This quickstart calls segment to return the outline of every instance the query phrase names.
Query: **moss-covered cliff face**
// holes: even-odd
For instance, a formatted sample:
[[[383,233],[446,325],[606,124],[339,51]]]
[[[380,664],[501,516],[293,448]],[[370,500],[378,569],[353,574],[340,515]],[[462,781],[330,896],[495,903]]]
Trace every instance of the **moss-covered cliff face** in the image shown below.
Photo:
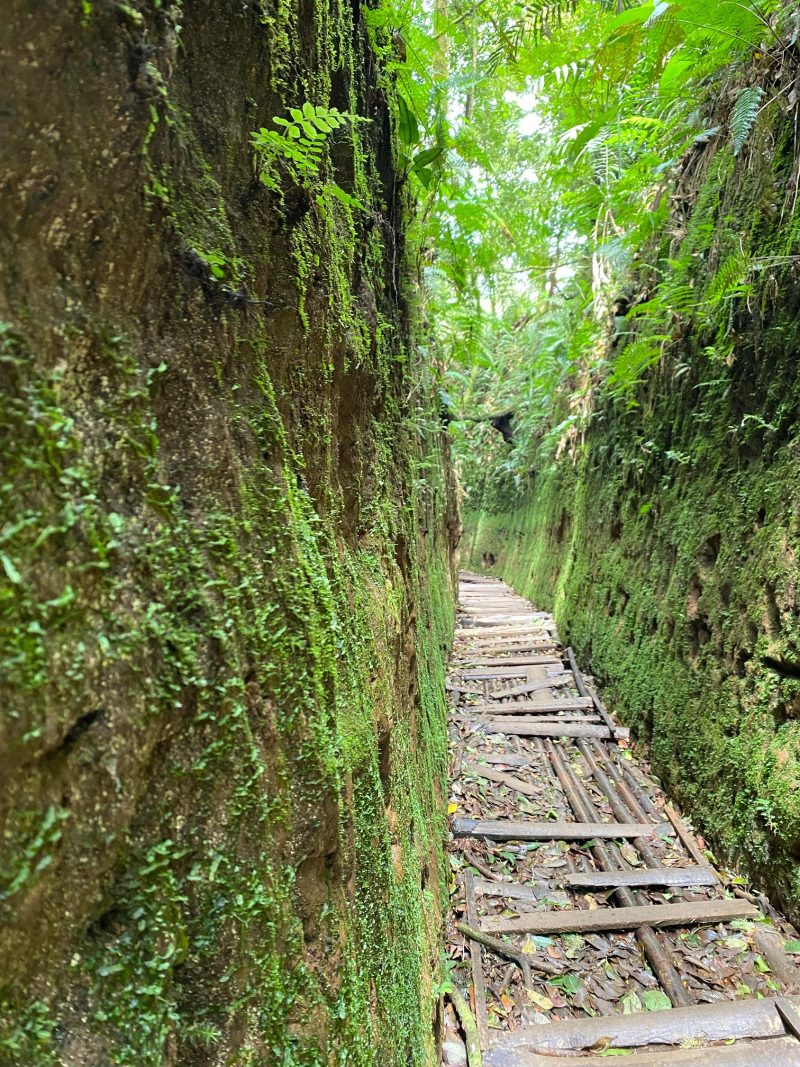
[[[492,552],[505,579],[546,608],[554,607],[560,628],[606,686],[610,702],[651,747],[654,767],[719,846],[782,899],[796,918],[800,913],[800,607],[798,600],[798,552],[800,548],[800,367],[798,363],[797,172],[792,125],[774,111],[759,123],[752,145],[737,161],[721,137],[694,150],[687,160],[662,252],[673,262],[666,284],[687,287],[692,307],[672,318],[672,346],[633,396],[600,402],[585,433],[556,462],[543,462],[528,494],[496,495],[490,508],[465,515],[465,547],[476,567]],[[639,278],[627,300],[652,299],[651,280]]]
[[[4,89],[0,197],[2,435],[2,720],[0,808],[4,830],[0,877],[2,1022],[0,1064],[416,1064],[431,1061],[445,746],[442,673],[451,624],[448,532],[454,535],[445,450],[409,345],[398,181],[393,174],[389,116],[391,88],[380,75],[384,41],[370,31],[359,3],[12,1],[3,12]],[[276,164],[266,188],[255,172],[250,132],[306,99],[370,119],[335,138],[326,179],[361,203],[297,187]]]

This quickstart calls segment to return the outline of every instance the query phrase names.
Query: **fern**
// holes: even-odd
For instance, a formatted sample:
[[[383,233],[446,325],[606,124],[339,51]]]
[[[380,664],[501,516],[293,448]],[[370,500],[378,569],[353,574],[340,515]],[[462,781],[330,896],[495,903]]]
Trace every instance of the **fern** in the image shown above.
[[[277,191],[277,181],[273,172],[274,165],[277,160],[282,160],[295,184],[309,188],[320,175],[323,149],[327,139],[335,130],[348,124],[367,121],[356,115],[333,108],[326,108],[305,102],[301,108],[290,108],[288,119],[281,116],[272,117],[274,124],[282,129],[283,133],[263,128],[252,133],[251,140],[257,153],[259,177],[267,187]]]
[[[713,308],[733,297],[741,295],[746,291],[746,280],[754,266],[752,258],[748,253],[738,252],[731,255],[722,263],[709,286],[705,296],[705,303],[708,308]]]
[[[737,99],[734,109],[731,122],[731,128],[734,151],[734,155],[738,156],[748,140],[756,121],[764,91],[760,86],[743,88]]]
[[[635,340],[628,344],[614,361],[610,384],[612,393],[618,395],[627,391],[642,380],[646,371],[661,360],[665,343],[670,339],[668,335],[653,335]]]

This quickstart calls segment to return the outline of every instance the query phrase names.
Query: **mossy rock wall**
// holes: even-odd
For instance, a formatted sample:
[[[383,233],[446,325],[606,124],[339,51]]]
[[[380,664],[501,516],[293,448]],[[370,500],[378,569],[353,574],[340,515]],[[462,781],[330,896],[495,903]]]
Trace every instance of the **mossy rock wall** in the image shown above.
[[[4,833],[0,878],[0,1064],[263,1065],[431,1063],[441,905],[445,737],[443,671],[452,626],[449,540],[456,534],[444,437],[428,410],[405,299],[401,185],[391,163],[391,82],[380,72],[387,47],[358,3],[134,0],[12,0],[3,11],[4,88],[0,177],[2,454],[0,811]],[[250,133],[305,99],[370,119],[335,141],[326,177],[362,203],[321,203],[276,171],[268,189],[256,177]]]
[[[791,177],[796,167],[790,123],[775,113],[762,120],[749,147],[736,161],[722,135],[688,157],[662,254],[689,264],[679,282],[695,287],[697,311],[673,319],[674,339],[663,358],[634,392],[596,404],[583,439],[576,434],[558,460],[543,458],[528,492],[497,494],[482,511],[465,511],[465,557],[476,569],[495,559],[495,571],[545,609],[554,609],[562,633],[605,687],[608,701],[650,749],[655,770],[723,853],[776,895],[796,919],[800,917],[800,621],[798,609],[798,552],[800,548],[800,384],[797,263],[798,220]],[[721,274],[729,257],[742,252],[756,262],[745,287],[714,303],[714,294],[726,291]]]

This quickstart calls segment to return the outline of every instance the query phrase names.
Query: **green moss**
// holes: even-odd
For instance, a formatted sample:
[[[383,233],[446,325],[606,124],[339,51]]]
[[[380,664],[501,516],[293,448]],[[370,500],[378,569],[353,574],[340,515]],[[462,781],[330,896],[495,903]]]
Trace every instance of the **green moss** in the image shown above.
[[[396,249],[348,203],[293,219],[267,191],[254,191],[248,131],[255,118],[243,107],[236,146],[215,144],[204,125],[207,99],[235,91],[205,52],[183,73],[196,42],[209,43],[207,12],[185,11],[181,50],[164,57],[165,9],[140,6],[152,51],[154,97],[138,100],[125,143],[144,144],[148,203],[125,202],[119,268],[135,282],[106,295],[43,323],[21,306],[3,336],[1,421],[9,430],[3,483],[0,612],[7,733],[3,764],[8,804],[0,909],[9,937],[3,958],[0,1063],[56,1064],[72,1056],[143,1066],[208,1058],[231,1064],[421,1064],[434,1062],[432,1028],[442,908],[446,735],[444,661],[452,626],[451,576],[442,519],[449,504],[447,462],[428,384],[419,381],[407,355],[408,325],[389,285]],[[262,44],[235,36],[244,13],[224,28],[254,51],[236,71],[266,114],[262,75],[292,103],[306,95],[327,101],[337,80],[357,111],[367,92],[353,53],[366,35],[347,4],[313,8],[314,27],[299,27],[295,8],[269,6]],[[357,197],[377,211],[380,130],[367,123],[342,163]],[[266,291],[282,271],[301,297],[276,326],[271,305],[223,303],[224,289],[247,282]],[[120,34],[119,19],[98,8],[84,31],[94,55],[111,56],[90,34]],[[94,294],[94,266],[77,257],[69,277]],[[142,188],[142,161],[127,151],[126,190]],[[37,284],[58,294],[67,283],[48,267]],[[100,78],[93,100],[116,99]],[[143,28],[123,10],[125,33]],[[318,54],[305,55],[299,28]]]

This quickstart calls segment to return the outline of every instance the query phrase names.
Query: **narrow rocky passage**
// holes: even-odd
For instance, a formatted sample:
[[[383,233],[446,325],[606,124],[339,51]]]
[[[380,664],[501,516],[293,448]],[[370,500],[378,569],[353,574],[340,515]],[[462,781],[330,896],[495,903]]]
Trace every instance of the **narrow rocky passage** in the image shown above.
[[[615,722],[559,637],[552,616],[538,611],[498,580],[464,572],[460,582],[460,618],[449,679],[453,893],[447,939],[455,986],[468,992],[485,1064],[495,1067],[542,1067],[572,1059],[587,1067],[621,1055],[630,1067],[719,1067],[800,1066],[800,972],[791,955],[800,951],[797,935],[762,895],[748,892],[734,874],[720,869],[630,748],[627,730]],[[444,1064],[467,1063],[454,1014],[447,1017]]]

